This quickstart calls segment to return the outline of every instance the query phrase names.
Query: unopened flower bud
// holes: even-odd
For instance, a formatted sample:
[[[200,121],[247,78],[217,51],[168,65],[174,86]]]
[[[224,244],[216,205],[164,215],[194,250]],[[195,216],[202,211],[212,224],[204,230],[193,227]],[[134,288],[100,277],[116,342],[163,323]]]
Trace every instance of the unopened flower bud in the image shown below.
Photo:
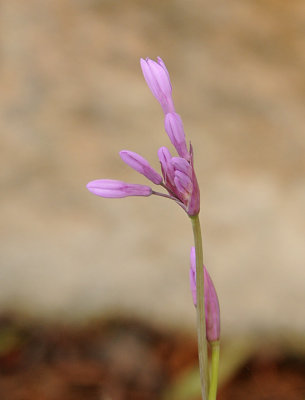
[[[123,150],[119,152],[122,159],[122,160],[132,168],[143,175],[157,185],[161,184],[163,180],[161,176],[151,167],[147,160],[146,161],[143,157],[136,153],[131,151],[125,150]]]
[[[205,309],[206,332],[207,340],[210,342],[218,341],[220,337],[220,312],[218,299],[216,291],[214,285],[206,268],[203,265],[204,273],[204,287]],[[196,260],[195,249],[193,246],[191,250],[190,265],[190,285],[193,298],[194,305],[197,306],[196,281]]]
[[[127,183],[122,181],[105,179],[96,180],[92,181],[87,184],[87,189],[94,194],[101,197],[110,198],[121,198],[131,196],[150,196],[152,193],[152,189],[149,187],[144,185]]]
[[[182,121],[180,116],[176,113],[169,113],[165,115],[165,129],[172,143],[178,152],[179,156],[189,160],[190,156],[188,152],[186,142],[184,130]]]
[[[148,58],[144,59],[141,58],[140,62],[144,77],[149,87],[153,94],[159,102],[165,114],[170,112],[174,112],[174,106],[171,94],[172,93],[172,89],[170,81],[169,74],[162,59],[158,57],[156,62]]]
[[[179,193],[183,198],[186,202],[188,200],[190,192],[192,191],[192,182],[189,176],[184,173],[180,171],[176,170],[175,172],[175,176],[174,180],[175,186],[177,189]]]

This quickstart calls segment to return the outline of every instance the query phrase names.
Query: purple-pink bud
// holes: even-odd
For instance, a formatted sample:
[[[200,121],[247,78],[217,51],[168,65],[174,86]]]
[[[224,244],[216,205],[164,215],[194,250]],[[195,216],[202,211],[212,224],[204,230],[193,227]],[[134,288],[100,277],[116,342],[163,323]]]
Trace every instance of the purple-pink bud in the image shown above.
[[[192,175],[192,170],[191,166],[184,158],[178,157],[173,157],[171,161],[175,169],[176,170],[182,172],[188,176],[191,177]]]
[[[149,87],[153,94],[159,102],[165,114],[170,112],[174,112],[174,106],[171,94],[172,93],[172,89],[170,81],[169,74],[162,59],[158,57],[156,62],[148,58],[144,59],[141,58],[140,62],[144,77]]]
[[[123,161],[138,172],[142,174],[147,178],[157,185],[161,184],[163,180],[161,176],[151,167],[147,160],[146,161],[143,157],[136,153],[131,151],[126,150],[122,150],[121,152],[120,150],[120,155]]]
[[[190,192],[192,191],[192,182],[189,176],[184,173],[180,171],[176,170],[175,173],[174,183],[179,193],[183,198],[186,202],[188,200]]]
[[[220,337],[220,312],[218,299],[216,291],[214,285],[206,268],[203,265],[204,273],[204,286],[205,308],[206,332],[207,339],[209,342],[218,341]],[[194,305],[197,306],[196,283],[196,262],[195,249],[193,246],[191,250],[190,263],[190,285],[193,298]]]
[[[144,185],[127,183],[122,181],[105,179],[96,180],[92,181],[87,184],[87,189],[94,194],[102,197],[109,198],[121,198],[131,196],[150,196],[152,193],[152,189],[149,187]]]
[[[188,160],[191,158],[188,152],[186,142],[184,130],[182,121],[180,116],[176,113],[168,113],[165,117],[165,129],[172,143],[176,149],[180,157],[182,157]]]

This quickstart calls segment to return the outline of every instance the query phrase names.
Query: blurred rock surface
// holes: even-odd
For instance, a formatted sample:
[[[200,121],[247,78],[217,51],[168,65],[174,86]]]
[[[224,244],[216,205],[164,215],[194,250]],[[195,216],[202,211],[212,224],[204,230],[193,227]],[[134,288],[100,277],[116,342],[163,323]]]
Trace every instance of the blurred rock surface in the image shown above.
[[[139,66],[139,57],[163,57],[171,73],[176,107],[183,119],[188,138],[192,140],[202,200],[201,218],[204,231],[205,262],[219,292],[224,332],[277,329],[304,330],[305,232],[305,157],[304,125],[305,78],[304,73],[305,6],[303,1],[218,0],[214,2],[202,1],[130,1],[5,0],[1,2],[0,23],[0,146],[1,150],[0,245],[0,308],[25,311],[37,315],[60,318],[80,318],[114,312],[134,314],[167,324],[193,329],[195,317],[188,285],[189,251],[192,241],[191,226],[179,208],[162,199],[130,199],[111,201],[92,196],[84,187],[89,180],[106,177],[142,183],[146,180],[121,163],[117,152],[124,148],[139,152],[158,169],[157,148],[170,144],[164,132],[161,109],[145,85]]]

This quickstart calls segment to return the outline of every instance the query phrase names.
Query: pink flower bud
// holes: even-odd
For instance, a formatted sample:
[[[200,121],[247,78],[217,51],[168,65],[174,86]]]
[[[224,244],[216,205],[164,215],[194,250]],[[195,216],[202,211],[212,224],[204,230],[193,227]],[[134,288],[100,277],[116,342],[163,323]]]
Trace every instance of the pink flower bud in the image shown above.
[[[171,161],[175,169],[176,170],[181,172],[191,178],[192,176],[192,168],[188,161],[187,162],[184,158],[178,157],[173,157]]]
[[[179,193],[185,201],[187,201],[192,190],[192,182],[189,176],[184,173],[180,171],[176,170],[175,172],[175,176],[174,180],[175,186]]]
[[[188,152],[186,143],[184,130],[182,121],[180,116],[176,113],[168,113],[165,117],[165,129],[172,143],[178,152],[179,156],[189,160],[190,156]]]
[[[140,60],[142,71],[145,79],[149,87],[153,94],[159,102],[165,114],[170,112],[174,112],[174,106],[171,94],[172,93],[172,89],[170,81],[169,74],[162,59],[158,57],[156,62],[148,58]]]
[[[116,180],[102,179],[92,181],[87,184],[87,189],[94,194],[102,197],[109,198],[121,198],[131,196],[150,196],[152,193],[152,189],[148,186],[137,184],[132,184]]]
[[[143,175],[157,185],[161,184],[163,180],[161,176],[151,167],[147,160],[146,160],[141,156],[137,153],[125,150],[123,150],[119,152],[122,159],[122,160],[132,168]]]
[[[204,273],[204,286],[205,308],[206,332],[207,339],[209,342],[218,341],[220,337],[220,312],[218,299],[216,291],[214,285],[206,268],[203,265]],[[190,261],[191,261],[190,272],[190,285],[193,298],[194,305],[197,306],[196,283],[196,262],[195,249],[196,248],[192,247]]]

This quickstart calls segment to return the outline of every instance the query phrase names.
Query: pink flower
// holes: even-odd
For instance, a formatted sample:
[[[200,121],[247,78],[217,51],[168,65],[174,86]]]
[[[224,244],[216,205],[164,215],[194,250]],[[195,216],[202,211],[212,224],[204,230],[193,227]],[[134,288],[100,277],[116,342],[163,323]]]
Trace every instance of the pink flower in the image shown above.
[[[205,308],[206,332],[207,339],[209,342],[218,341],[220,337],[220,312],[218,299],[216,291],[214,285],[206,268],[203,265],[204,273],[204,286]],[[191,250],[190,263],[190,284],[193,300],[195,306],[197,305],[196,282],[196,262],[195,249],[193,246]]]
[[[191,216],[198,215],[200,208],[200,194],[193,163],[193,150],[191,144],[188,152],[183,125],[181,118],[175,111],[171,93],[172,89],[169,74],[161,58],[157,58],[157,62],[147,58],[148,59],[141,59],[141,66],[146,81],[153,94],[161,104],[165,115],[165,129],[178,154],[178,157],[172,157],[169,151],[166,147],[161,147],[158,152],[163,177],[140,155],[134,152],[126,150],[121,150],[120,155],[123,161],[138,172],[142,174],[154,184],[162,186],[169,194],[165,194],[154,191],[148,186],[125,183],[120,181],[106,180],[97,180],[89,183],[87,187],[91,192],[99,196],[116,198],[130,196],[148,196],[152,194],[170,198],[175,201]]]

